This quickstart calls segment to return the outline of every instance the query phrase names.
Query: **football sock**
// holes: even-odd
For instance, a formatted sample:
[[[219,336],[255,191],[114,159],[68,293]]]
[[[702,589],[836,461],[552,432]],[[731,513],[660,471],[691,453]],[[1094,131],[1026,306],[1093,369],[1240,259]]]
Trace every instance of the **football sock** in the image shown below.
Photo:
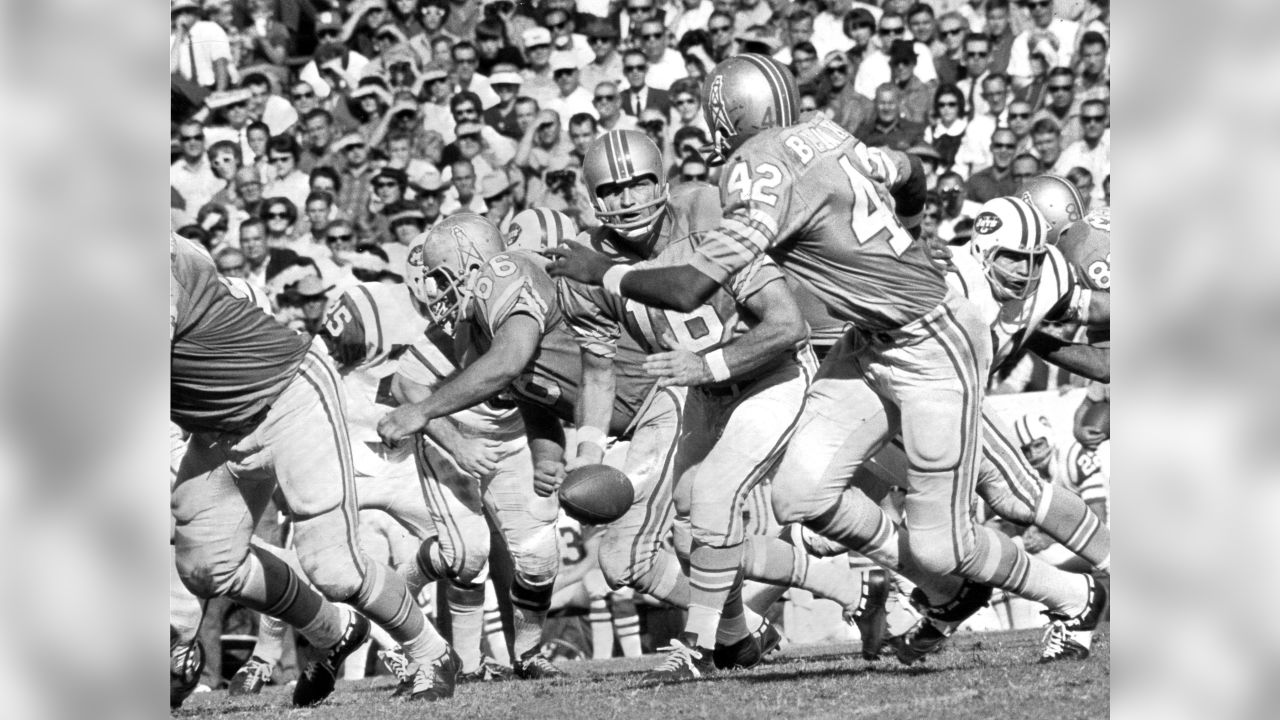
[[[840,496],[836,503],[821,514],[803,523],[811,530],[853,551],[861,554],[888,569],[897,571],[901,569],[896,528],[892,521],[879,506],[859,490],[847,489]]]
[[[1072,492],[1054,488],[1052,484],[1045,484],[1036,515],[1036,525],[1050,537],[1096,567],[1109,566],[1110,552],[1110,541],[1109,530],[1097,515],[1089,508],[1081,497]]]
[[[266,662],[273,667],[279,662],[283,654],[285,639],[288,629],[288,624],[283,621],[265,614],[260,615],[256,641],[252,655]]]
[[[500,596],[496,593],[492,582],[487,582],[485,586],[484,615],[484,627],[483,632],[488,655],[506,666],[511,664],[499,601]]]
[[[431,583],[445,577],[444,569],[448,566],[441,554],[437,537],[432,536],[422,542],[415,558],[403,564],[400,571],[415,596]]]
[[[393,572],[385,565],[375,561],[367,555],[361,554],[366,570],[365,577],[360,589],[350,601],[352,605],[374,622],[383,626],[413,660],[420,663],[431,661],[445,652],[447,644],[434,627],[427,623],[413,598],[403,577]]]
[[[609,595],[609,600],[614,630],[624,657],[639,657],[642,653],[640,638],[640,624],[634,600],[630,592],[614,592]]]
[[[588,611],[588,616],[592,645],[592,659],[607,659],[612,657],[614,638],[614,630],[610,611],[606,597],[595,597],[590,599]]]
[[[743,584],[739,582],[734,585],[725,601],[716,635],[716,643],[730,645],[750,635],[751,631],[747,626],[745,619],[745,610],[742,599]]]
[[[332,646],[339,640],[347,624],[337,606],[327,600],[280,558],[266,549],[251,544],[247,560],[249,580],[244,584],[244,589],[232,597],[246,607],[280,619],[297,629],[315,647],[324,648]]]
[[[553,582],[539,587],[528,587],[518,576],[512,584],[510,595],[513,608],[514,643],[513,648],[515,656],[523,659],[526,655],[537,651],[541,645],[543,628],[553,592]]]
[[[460,658],[462,672],[473,672],[479,667],[481,660],[480,644],[484,625],[484,585],[461,587],[449,582],[446,591],[447,602],[452,622],[452,646]]]
[[[716,632],[726,601],[735,585],[740,583],[741,564],[744,547],[742,543],[726,547],[715,547],[701,544],[695,540],[690,557],[690,599],[685,627],[686,632],[693,634],[699,647],[710,648],[714,646]]]
[[[847,560],[842,557],[827,559],[812,558],[802,543],[796,542],[792,535],[798,531],[798,526],[788,526],[787,539],[765,536],[750,536],[747,540],[744,564],[747,577],[765,582],[804,589],[817,596],[835,601],[844,607],[855,607],[861,596],[861,585],[856,574],[849,568]]]

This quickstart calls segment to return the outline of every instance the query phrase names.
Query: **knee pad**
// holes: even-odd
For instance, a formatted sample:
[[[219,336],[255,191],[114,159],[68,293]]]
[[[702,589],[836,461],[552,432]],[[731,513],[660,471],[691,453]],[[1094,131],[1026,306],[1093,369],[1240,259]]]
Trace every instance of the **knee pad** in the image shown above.
[[[962,416],[961,399],[956,392],[953,401],[947,402],[941,399],[935,402],[922,403],[911,413],[902,413],[902,438],[910,470],[922,472],[939,472],[952,470],[960,464],[963,439],[959,430]]]
[[[557,529],[552,525],[538,530],[522,540],[519,544],[509,545],[512,560],[516,577],[525,584],[534,587],[540,586],[554,581],[559,568],[559,549],[557,539]]]
[[[182,585],[198,598],[207,599],[233,593],[247,581],[249,572],[247,555],[234,564],[214,561],[200,550],[196,549],[176,556],[177,573]]]
[[[634,576],[635,570],[632,565],[629,550],[629,544],[612,540],[607,532],[599,547],[599,562],[601,571],[607,584],[612,591],[630,585]]]
[[[353,597],[360,591],[364,578],[364,566],[351,556],[350,550],[344,543],[321,551],[307,554],[300,554],[299,559],[306,576],[327,599],[341,602]]]

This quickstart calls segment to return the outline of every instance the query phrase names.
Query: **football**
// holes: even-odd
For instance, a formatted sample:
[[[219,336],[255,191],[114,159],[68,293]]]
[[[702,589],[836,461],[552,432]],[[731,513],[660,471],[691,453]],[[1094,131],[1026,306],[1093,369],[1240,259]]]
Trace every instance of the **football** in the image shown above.
[[[630,507],[634,500],[634,489],[626,475],[618,469],[602,464],[595,464],[581,467],[569,472],[560,487],[558,493],[561,506],[569,516],[582,523],[596,525],[608,524],[620,518]]]

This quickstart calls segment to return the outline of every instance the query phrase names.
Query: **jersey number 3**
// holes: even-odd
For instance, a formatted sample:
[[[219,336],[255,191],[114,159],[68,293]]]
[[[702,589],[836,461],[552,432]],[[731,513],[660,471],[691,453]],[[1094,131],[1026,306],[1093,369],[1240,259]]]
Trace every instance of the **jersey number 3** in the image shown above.
[[[885,241],[896,256],[901,256],[911,245],[913,240],[885,205],[879,204],[876,189],[872,182],[857,169],[847,155],[842,155],[839,159],[839,164],[848,177],[854,194],[851,226],[857,242],[861,245],[871,241]]]

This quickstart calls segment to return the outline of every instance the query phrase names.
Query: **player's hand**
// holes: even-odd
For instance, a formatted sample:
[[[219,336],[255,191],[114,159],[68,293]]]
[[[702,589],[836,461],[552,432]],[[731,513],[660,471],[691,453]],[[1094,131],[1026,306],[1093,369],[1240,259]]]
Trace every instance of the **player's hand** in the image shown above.
[[[1035,554],[1043,551],[1055,543],[1053,539],[1046,535],[1036,527],[1031,526],[1022,534],[1024,548],[1028,554]]]
[[[1100,444],[1108,439],[1107,433],[1101,428],[1092,425],[1080,424],[1074,430],[1074,435],[1077,441],[1088,450],[1095,450]]]
[[[553,259],[547,269],[551,277],[566,277],[590,285],[600,285],[604,275],[614,264],[608,257],[576,242],[567,242],[555,247],[541,251],[544,256]]]
[[[455,460],[460,468],[465,472],[478,478],[485,477],[496,471],[502,443],[494,440],[480,437],[473,437],[460,436],[451,449]]]
[[[679,347],[678,343],[670,332],[664,332],[661,342],[671,350],[667,352],[647,355],[642,367],[649,376],[658,378],[657,385],[661,387],[676,386],[698,386],[714,381],[710,368],[702,356]]]
[[[535,493],[541,497],[547,497],[553,494],[564,480],[566,473],[566,467],[563,462],[543,460],[535,463],[534,468],[534,485]]]
[[[949,270],[952,266],[952,262],[953,252],[950,246],[943,241],[935,237],[934,239],[926,241],[926,247],[929,258],[933,263],[945,272]]]
[[[396,447],[400,441],[424,429],[430,418],[414,404],[408,404],[399,406],[387,414],[378,422],[377,431],[383,442],[389,447]]]

